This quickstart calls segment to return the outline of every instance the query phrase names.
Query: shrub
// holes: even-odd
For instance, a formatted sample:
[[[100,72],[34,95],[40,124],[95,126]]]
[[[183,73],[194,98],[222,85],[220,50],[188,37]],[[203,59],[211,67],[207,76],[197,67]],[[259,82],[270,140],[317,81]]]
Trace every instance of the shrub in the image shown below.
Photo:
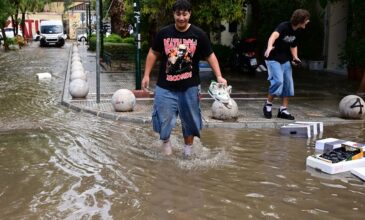
[[[116,34],[111,34],[110,36],[106,37],[104,37],[104,42],[117,43],[123,43],[123,38]]]
[[[133,46],[134,48],[134,39],[131,37],[123,38],[116,34],[111,34],[110,36],[106,37],[104,37],[104,49],[106,49],[106,47],[109,47],[114,44],[116,45],[123,44],[128,44]],[[91,51],[95,51],[96,49],[96,35],[91,35],[90,39],[89,48],[87,48]],[[113,51],[115,50],[111,49],[109,50]],[[110,44],[109,45],[109,46],[106,45]]]
[[[13,45],[17,44],[16,39],[14,38],[6,38],[6,44],[9,45]]]
[[[133,37],[127,37],[122,39],[122,43],[134,44],[135,42]]]
[[[113,59],[133,59],[134,57],[135,51],[135,47],[133,44],[123,43],[112,43],[108,42],[104,44],[104,52],[108,53],[111,57]]]

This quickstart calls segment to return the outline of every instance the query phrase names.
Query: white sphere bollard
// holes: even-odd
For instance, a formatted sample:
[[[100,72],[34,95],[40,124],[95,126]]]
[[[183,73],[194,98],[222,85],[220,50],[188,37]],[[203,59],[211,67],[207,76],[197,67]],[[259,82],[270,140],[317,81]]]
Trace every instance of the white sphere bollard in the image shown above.
[[[81,61],[74,61],[76,62],[72,62],[72,66],[78,66],[76,65],[82,66],[82,65]]]
[[[72,63],[77,62],[75,61],[81,62],[81,58],[78,56],[74,56],[76,57],[72,57]]]
[[[76,79],[72,81],[71,82],[69,86],[69,91],[70,93],[73,98],[85,98],[87,95],[89,91],[89,88],[87,82],[81,79]]]
[[[80,56],[78,52],[73,52],[72,55],[72,57],[79,57]]]
[[[229,101],[232,103],[228,104],[230,105],[224,104],[218,101],[214,101],[214,102],[211,109],[212,109],[212,116],[214,119],[234,121],[238,118],[238,107],[236,102],[232,99]]]
[[[347,95],[349,96],[345,96],[340,102],[339,105],[339,109],[340,115],[342,118],[349,119],[360,119],[364,117],[365,113],[365,105],[364,101],[361,97],[354,95]]]
[[[72,65],[71,71],[72,73],[76,71],[84,71],[84,69],[82,65],[75,64],[77,65]]]
[[[113,94],[112,99],[112,104],[115,110],[115,111],[119,111],[123,112],[128,111],[133,111],[136,103],[136,99],[134,93],[127,89],[119,89]]]
[[[81,70],[75,70],[77,71],[73,71],[71,74],[70,79],[72,81],[76,79],[81,79],[85,81],[87,81],[87,76],[86,72],[85,72]]]

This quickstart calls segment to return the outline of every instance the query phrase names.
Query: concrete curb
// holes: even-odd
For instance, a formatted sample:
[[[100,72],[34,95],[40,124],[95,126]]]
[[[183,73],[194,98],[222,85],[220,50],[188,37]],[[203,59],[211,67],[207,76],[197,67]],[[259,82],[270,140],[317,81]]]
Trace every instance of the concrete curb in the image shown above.
[[[143,124],[147,124],[151,123],[151,117],[150,104],[152,99],[137,98],[137,105],[143,106],[136,114],[115,112],[114,110],[110,108],[111,103],[105,102],[97,104],[95,100],[89,99],[85,100],[85,102],[78,102],[79,100],[71,100],[68,89],[71,69],[72,45],[69,53],[69,57],[62,96],[61,103],[65,107],[77,112],[83,112],[110,120],[120,121]],[[211,118],[209,109],[211,105],[212,100],[208,98],[202,98],[202,105],[203,126],[207,128],[229,128],[236,129],[251,128],[255,129],[270,128],[279,128],[286,124],[296,122],[276,118],[268,119],[261,118],[261,115],[258,111],[257,102],[261,103],[266,98],[260,97],[245,96],[247,97],[236,97],[238,101],[244,102],[242,107],[245,109],[241,111],[245,114],[235,122],[228,122],[216,120]],[[325,125],[329,125],[353,123],[364,123],[364,120],[347,120],[337,117],[332,104],[332,108],[323,104],[323,106],[319,106],[316,110],[320,112],[323,117],[319,118],[307,117],[303,116],[297,120],[304,121],[322,121]],[[293,103],[293,106],[298,112],[315,111],[314,106],[319,103],[320,105],[322,99],[318,97],[296,97],[292,99],[298,102],[296,107]],[[85,60],[89,57],[87,55],[82,62],[87,63]],[[91,58],[88,63],[95,63]],[[109,111],[99,110],[101,109],[106,109]]]

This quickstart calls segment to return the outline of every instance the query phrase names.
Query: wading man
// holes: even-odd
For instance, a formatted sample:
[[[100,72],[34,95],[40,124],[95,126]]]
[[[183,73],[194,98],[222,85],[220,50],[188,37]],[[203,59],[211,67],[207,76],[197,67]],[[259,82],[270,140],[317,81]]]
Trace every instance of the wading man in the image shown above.
[[[227,85],[227,81],[222,76],[217,58],[212,50],[210,42],[206,34],[199,28],[189,22],[192,11],[191,3],[187,0],[177,0],[173,6],[173,15],[175,23],[162,28],[158,33],[147,56],[143,80],[142,81],[142,88],[148,88],[149,84],[151,71],[157,59],[161,60],[160,68],[155,92],[153,113],[152,114],[153,130],[159,133],[165,155],[172,155],[172,148],[170,140],[171,131],[175,127],[177,116],[181,118],[181,123],[184,140],[184,144],[183,158],[191,156],[194,137],[200,137],[200,131],[202,127],[202,122],[199,97],[200,93],[199,60],[203,59],[207,60],[213,70],[218,82]]]

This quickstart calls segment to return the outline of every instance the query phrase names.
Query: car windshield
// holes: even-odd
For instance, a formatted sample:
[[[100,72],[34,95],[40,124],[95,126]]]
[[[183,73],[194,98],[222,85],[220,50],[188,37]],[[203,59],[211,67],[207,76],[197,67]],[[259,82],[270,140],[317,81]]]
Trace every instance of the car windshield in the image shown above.
[[[51,25],[47,26],[41,26],[41,33],[46,34],[57,34],[62,33],[62,26],[60,25]]]

